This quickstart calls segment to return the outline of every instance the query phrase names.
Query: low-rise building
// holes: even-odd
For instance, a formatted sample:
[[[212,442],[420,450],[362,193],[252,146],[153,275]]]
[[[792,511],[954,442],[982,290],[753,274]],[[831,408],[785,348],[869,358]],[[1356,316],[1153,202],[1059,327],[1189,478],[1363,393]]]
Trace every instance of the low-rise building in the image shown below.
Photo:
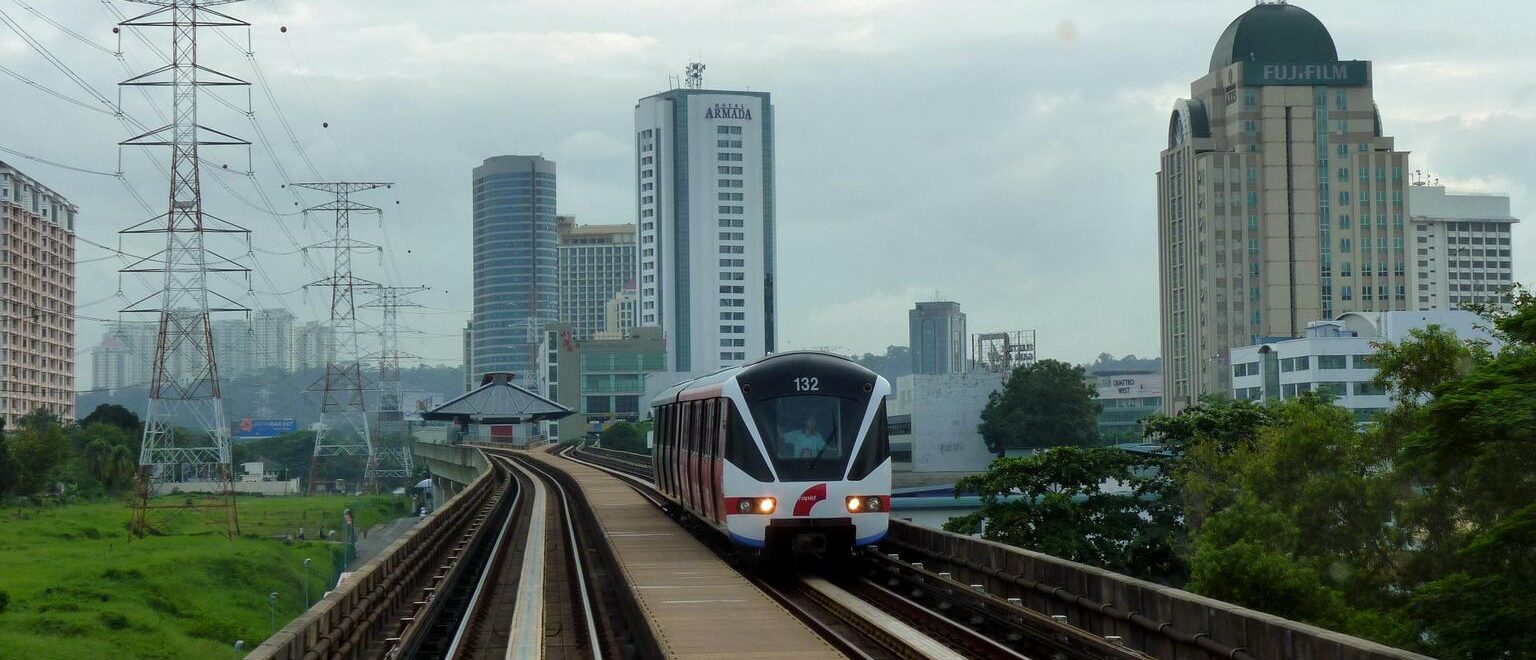
[[[578,438],[606,423],[618,421],[637,421],[648,416],[647,379],[666,367],[666,346],[662,329],[655,327],[638,327],[627,330],[621,339],[593,339],[578,341],[562,328],[560,341],[550,350],[556,358],[552,372],[560,375],[555,380],[556,401],[577,412],[559,421],[558,437],[562,439]]]
[[[1245,400],[1290,399],[1309,391],[1332,394],[1338,404],[1355,412],[1360,422],[1368,421],[1375,414],[1393,407],[1389,394],[1371,382],[1378,370],[1371,360],[1378,342],[1397,342],[1407,337],[1412,330],[1433,325],[1453,332],[1461,339],[1482,339],[1496,345],[1495,339],[1483,328],[1488,321],[1470,312],[1457,310],[1432,310],[1428,311],[1366,312],[1345,313],[1330,321],[1315,321],[1308,324],[1306,336],[1235,348],[1231,352],[1232,398]]]
[[[978,371],[969,373],[915,374],[897,377],[896,393],[887,400],[888,424],[896,487],[949,482],[963,475],[984,471],[996,456],[987,449],[978,429],[989,395],[1002,386],[1001,374]]]
[[[1126,442],[1142,438],[1142,421],[1158,413],[1162,404],[1162,374],[1155,371],[1110,371],[1095,373],[1090,379],[1096,389],[1101,409],[1097,422],[1100,439]]]

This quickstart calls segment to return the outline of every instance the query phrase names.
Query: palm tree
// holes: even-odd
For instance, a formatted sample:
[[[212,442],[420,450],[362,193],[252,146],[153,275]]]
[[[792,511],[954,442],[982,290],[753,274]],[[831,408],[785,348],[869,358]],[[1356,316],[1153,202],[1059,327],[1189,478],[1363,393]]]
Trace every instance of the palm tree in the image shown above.
[[[113,480],[119,485],[131,485],[136,475],[138,466],[136,458],[128,447],[123,445],[113,445],[109,463]]]

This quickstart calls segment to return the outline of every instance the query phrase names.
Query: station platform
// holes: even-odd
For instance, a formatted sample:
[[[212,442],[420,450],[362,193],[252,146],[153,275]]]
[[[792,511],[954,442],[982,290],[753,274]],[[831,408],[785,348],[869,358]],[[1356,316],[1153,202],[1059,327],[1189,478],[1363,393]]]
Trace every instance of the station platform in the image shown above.
[[[756,659],[844,657],[793,615],[729,567],[710,550],[623,482],[607,473],[535,450],[521,454],[566,473],[577,481],[615,551],[626,578],[634,588],[638,602],[666,657],[695,659],[716,658]]]

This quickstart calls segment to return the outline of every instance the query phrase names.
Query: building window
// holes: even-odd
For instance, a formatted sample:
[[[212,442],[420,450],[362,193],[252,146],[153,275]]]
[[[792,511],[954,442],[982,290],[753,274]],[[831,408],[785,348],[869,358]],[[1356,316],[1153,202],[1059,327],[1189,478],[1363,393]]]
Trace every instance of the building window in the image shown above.
[[[1318,355],[1318,368],[1323,370],[1346,369],[1348,356],[1342,355]]]
[[[717,152],[717,159],[724,162],[743,161],[743,154],[732,152]]]

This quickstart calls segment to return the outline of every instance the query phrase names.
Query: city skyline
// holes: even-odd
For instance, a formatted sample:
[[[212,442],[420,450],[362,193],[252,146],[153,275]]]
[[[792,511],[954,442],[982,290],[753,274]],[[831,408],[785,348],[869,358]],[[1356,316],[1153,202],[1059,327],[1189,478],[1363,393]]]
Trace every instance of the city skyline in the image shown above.
[[[470,64],[462,53],[499,47],[487,35],[385,2],[369,11],[290,12],[251,5],[257,51],[283,107],[320,168],[351,176],[403,181],[385,206],[398,282],[433,285],[430,315],[405,320],[433,333],[456,337],[469,308],[466,244],[470,216],[461,171],[495,153],[541,153],[562,163],[561,214],[632,222],[634,148],[627,136],[633,99],[658,90],[693,56],[709,62],[708,86],[774,91],[777,118],[781,349],[828,345],[863,353],[906,342],[902,319],[912,302],[940,297],[961,302],[976,327],[1034,327],[1054,338],[1051,356],[1082,362],[1101,352],[1157,355],[1154,271],[1152,177],[1169,106],[1208,57],[1211,38],[1250,2],[1082,10],[1048,2],[1024,12],[979,3],[970,13],[911,3],[804,4],[822,20],[812,29],[749,7],[705,7],[675,25],[659,25],[627,7],[599,17],[554,6],[533,7],[525,32],[507,34],[535,54],[530,64]],[[1523,5],[1479,5],[1475,13],[1431,6],[1403,15],[1387,3],[1318,4],[1303,4],[1331,28],[1344,59],[1370,59],[1386,132],[1413,152],[1412,167],[1433,172],[1452,189],[1507,192],[1516,217],[1531,217],[1530,183],[1519,179],[1521,160],[1536,141],[1536,123],[1519,38],[1504,28],[1533,11]],[[40,129],[0,145],[71,165],[111,170],[119,128],[17,84],[17,122]],[[82,238],[116,246],[115,230],[141,214],[111,180],[6,157],[80,205]],[[94,346],[120,302],[97,303],[115,291],[117,259],[102,249],[82,244],[79,276],[83,318],[76,347]],[[265,251],[292,252],[271,219],[210,184],[209,210],[252,227]],[[120,76],[110,58],[71,47],[70,37],[34,25],[45,42],[104,91]],[[0,62],[54,88],[66,84],[21,43],[0,41]],[[107,44],[110,18],[95,7],[50,9],[55,16]],[[293,257],[263,256],[276,293],[293,290],[306,274]],[[163,185],[141,157],[124,152],[129,179],[148,198]],[[439,338],[416,338],[403,347],[436,362],[455,363],[459,355]],[[448,90],[462,75],[506,78],[522,89]],[[417,83],[450,96],[430,103],[466,116],[451,120],[402,90]],[[260,150],[254,156],[266,189],[279,204],[290,204]],[[319,318],[314,294],[284,297],[301,320]],[[406,44],[398,58],[356,57],[383,47],[384,34]],[[274,145],[297,180],[305,169],[291,147]],[[1090,264],[1056,247],[1073,242],[1095,254]],[[733,10],[754,27],[753,35],[720,19]],[[1532,247],[1524,226],[1515,226],[1515,251]],[[152,57],[126,39],[124,49],[142,65]],[[1531,281],[1531,263],[1516,262],[1514,280]],[[368,110],[404,94],[397,113]],[[442,81],[426,81],[422,69],[444,66]],[[250,184],[234,178],[239,194],[254,202]],[[277,125],[269,108],[257,107],[270,132]],[[1187,36],[1169,44],[1141,33]],[[954,167],[909,167],[940,159]],[[221,65],[241,64],[231,48]],[[944,96],[943,108],[920,99]]]

